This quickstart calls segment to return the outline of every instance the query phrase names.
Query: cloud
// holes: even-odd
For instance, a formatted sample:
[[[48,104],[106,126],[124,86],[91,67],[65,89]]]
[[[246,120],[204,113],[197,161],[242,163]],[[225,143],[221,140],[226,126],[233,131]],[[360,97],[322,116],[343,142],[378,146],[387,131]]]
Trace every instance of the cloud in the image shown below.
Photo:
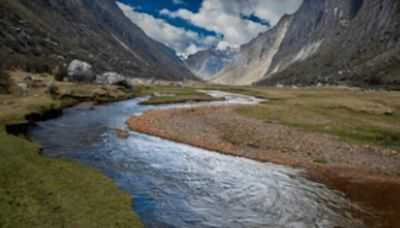
[[[259,21],[252,20],[249,18],[256,17],[274,26],[284,14],[289,14],[295,12],[301,4],[303,0],[204,0],[198,12],[193,12],[186,9],[179,9],[176,11],[171,11],[167,9],[160,10],[160,14],[173,18],[179,18],[187,21],[194,25],[214,32],[223,35],[223,41],[228,43],[232,46],[241,45],[248,42],[260,33],[269,29],[269,27]]]
[[[219,42],[216,47],[217,50],[227,50],[229,48],[235,50],[239,50],[239,45],[234,45],[230,43],[229,43],[226,41],[223,40]]]
[[[155,17],[149,14],[137,12],[135,8],[119,2],[117,2],[119,7],[130,20],[144,30],[147,35],[156,40],[175,50],[178,56],[182,58],[186,58],[190,55],[195,53],[201,50],[206,49],[215,45],[218,41],[217,37],[209,36],[202,36],[195,32],[187,30],[183,28],[176,27],[168,23],[164,20]]]
[[[182,6],[189,3],[180,0],[170,0],[171,4],[182,5],[179,10],[173,11],[166,9],[160,9],[159,14],[163,16],[163,20],[154,16],[140,11],[140,9],[118,2],[117,3],[127,17],[134,23],[144,30],[147,35],[173,49],[182,58],[187,58],[188,55],[196,53],[198,51],[212,47],[222,50],[229,48],[238,48],[243,44],[247,43],[257,36],[259,33],[267,31],[270,27],[269,25],[274,26],[284,14],[290,14],[295,12],[301,4],[303,0],[203,0],[200,8],[194,12],[187,9]],[[174,19],[182,19],[193,25],[215,33],[217,35],[201,35],[196,32],[183,27],[177,27],[168,23],[169,18]]]

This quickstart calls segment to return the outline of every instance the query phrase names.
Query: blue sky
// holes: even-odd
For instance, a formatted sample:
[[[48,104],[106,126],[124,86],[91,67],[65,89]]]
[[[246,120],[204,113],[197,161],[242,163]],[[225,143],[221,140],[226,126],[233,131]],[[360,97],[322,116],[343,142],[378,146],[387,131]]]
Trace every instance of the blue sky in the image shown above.
[[[248,42],[262,32],[266,31],[271,27],[275,25],[284,14],[289,14],[295,12],[301,4],[302,0],[118,0],[118,4],[128,18],[144,30],[148,36],[163,43],[176,51],[177,55],[184,58],[201,50],[213,47],[220,49],[233,48],[238,48],[239,46]]]

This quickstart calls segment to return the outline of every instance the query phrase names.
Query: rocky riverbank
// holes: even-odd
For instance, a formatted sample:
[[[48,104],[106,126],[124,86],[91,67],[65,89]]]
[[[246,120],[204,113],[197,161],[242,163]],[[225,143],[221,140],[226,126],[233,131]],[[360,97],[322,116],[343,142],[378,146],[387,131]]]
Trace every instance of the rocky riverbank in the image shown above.
[[[375,209],[380,216],[384,217],[389,227],[400,222],[396,216],[400,211],[400,199],[397,193],[400,189],[400,160],[397,155],[391,154],[391,150],[387,150],[380,147],[348,143],[337,137],[331,135],[305,131],[294,128],[245,117],[236,113],[234,107],[206,107],[200,108],[150,111],[139,117],[133,117],[128,120],[129,127],[133,130],[148,134],[235,156],[241,156],[265,162],[270,162],[304,168],[308,171],[305,175],[313,179],[324,183],[335,189],[342,191],[351,199],[364,203]]]

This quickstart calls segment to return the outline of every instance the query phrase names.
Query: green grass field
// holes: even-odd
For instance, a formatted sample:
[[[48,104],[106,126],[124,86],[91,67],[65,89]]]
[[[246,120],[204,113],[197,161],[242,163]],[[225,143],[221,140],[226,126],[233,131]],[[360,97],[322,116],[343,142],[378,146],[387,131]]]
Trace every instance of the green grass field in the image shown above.
[[[286,89],[248,88],[242,93],[259,96],[267,100],[258,106],[246,106],[237,108],[236,112],[242,115],[253,118],[261,119],[266,122],[282,124],[288,126],[303,129],[309,131],[326,133],[338,136],[350,142],[378,145],[394,149],[400,149],[400,92],[383,92],[363,91],[355,89],[336,89],[332,88],[318,89]]]
[[[132,197],[118,189],[111,180],[96,170],[74,162],[54,158],[50,158],[40,155],[40,147],[22,135],[18,137],[6,133],[4,125],[26,123],[25,115],[32,113],[44,113],[52,109],[61,109],[66,103],[54,99],[42,89],[32,90],[31,95],[23,95],[18,92],[10,94],[0,94],[0,227],[110,227],[142,227],[140,220],[132,211]],[[75,89],[79,89],[79,85],[75,85]]]
[[[194,87],[188,87],[166,86],[141,86],[140,89],[140,94],[143,96],[151,96],[148,100],[141,103],[143,105],[155,105],[177,103],[197,102],[206,101],[212,101],[221,100],[220,98],[216,98],[206,94],[200,92]]]

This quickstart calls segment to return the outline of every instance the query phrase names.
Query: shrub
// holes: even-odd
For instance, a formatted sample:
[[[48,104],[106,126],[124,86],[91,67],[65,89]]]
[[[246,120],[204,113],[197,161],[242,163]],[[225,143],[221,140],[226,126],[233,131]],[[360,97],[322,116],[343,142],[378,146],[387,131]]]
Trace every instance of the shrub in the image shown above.
[[[58,89],[57,85],[56,85],[53,83],[52,83],[48,85],[47,92],[52,96],[56,96],[58,93]]]
[[[370,76],[368,80],[369,85],[376,86],[381,85],[382,83],[382,78],[376,75],[372,75],[374,76]]]
[[[63,81],[67,76],[67,68],[65,66],[61,65],[57,65],[53,70],[53,72],[52,72],[56,81]]]
[[[8,93],[9,91],[9,90],[11,83],[9,74],[3,69],[0,69],[0,93]]]

